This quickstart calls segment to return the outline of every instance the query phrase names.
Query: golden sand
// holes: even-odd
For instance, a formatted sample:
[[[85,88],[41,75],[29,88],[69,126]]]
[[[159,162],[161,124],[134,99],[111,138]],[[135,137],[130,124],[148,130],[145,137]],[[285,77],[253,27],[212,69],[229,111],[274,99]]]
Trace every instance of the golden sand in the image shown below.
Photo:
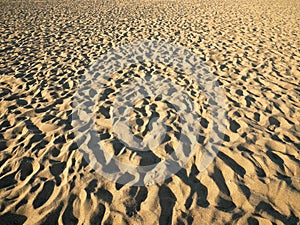
[[[93,224],[154,224],[300,224],[300,171],[299,167],[300,133],[300,12],[300,2],[296,0],[247,0],[149,1],[1,1],[0,22],[0,225],[17,224]],[[108,51],[124,44],[145,40],[163,40],[183,47],[194,53],[206,63],[224,92],[224,103],[226,107],[225,135],[216,158],[203,172],[197,154],[178,172],[162,183],[138,187],[117,184],[98,173],[85,159],[79,149],[72,120],[74,115],[72,109],[73,96],[83,76],[93,62]],[[142,159],[122,149],[120,159],[137,166]],[[109,130],[110,125],[99,111],[96,124]],[[211,112],[204,110],[201,115],[208,124],[211,120]],[[167,118],[164,103],[158,103],[159,113]],[[118,91],[118,82],[114,78],[111,83],[112,91]],[[132,121],[132,125],[139,136],[142,131],[136,122]],[[177,72],[170,72],[170,82],[176,82]],[[162,159],[166,154],[160,149],[155,153]],[[179,122],[176,115],[171,114],[169,121]],[[113,153],[116,149],[109,143],[107,148]],[[208,132],[204,129],[203,136],[207,139]],[[146,114],[152,110],[145,107]],[[145,73],[136,69],[137,74]],[[88,134],[85,141],[91,140]]]

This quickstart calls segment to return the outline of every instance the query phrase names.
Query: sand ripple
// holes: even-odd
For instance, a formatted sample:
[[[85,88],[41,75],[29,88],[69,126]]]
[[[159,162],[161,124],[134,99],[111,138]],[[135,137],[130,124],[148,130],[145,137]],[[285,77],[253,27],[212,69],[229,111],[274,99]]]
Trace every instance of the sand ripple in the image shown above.
[[[190,1],[103,1],[12,1],[2,0],[0,20],[0,211],[0,224],[200,224],[298,224],[300,215],[299,196],[300,105],[299,2],[295,0],[248,1],[216,0]],[[75,114],[73,106],[74,94],[91,65],[102,55],[124,44],[139,42],[144,40],[160,40],[186,48],[198,56],[209,68],[225,95],[223,100],[226,110],[225,127],[221,135],[223,140],[216,157],[206,170],[201,172],[201,154],[191,158],[182,169],[162,183],[146,186],[128,186],[113,182],[100,175],[94,167],[88,164],[79,148],[81,142],[88,146],[93,136],[79,139],[73,124]],[[107,119],[110,114],[109,105],[114,93],[122,90],[118,80],[113,78],[99,102],[95,123],[103,140],[112,140]],[[175,110],[167,106],[167,101],[147,98],[140,102],[135,102],[135,111],[130,112],[131,118],[142,117],[143,111],[155,113],[148,105],[156,104],[161,116],[176,129],[177,115]],[[206,105],[204,95],[190,91],[198,102],[197,109],[200,116],[199,146],[207,143],[214,113]],[[135,68],[130,67],[110,75],[124,78],[128,75],[148,73],[153,77],[156,65],[144,63]],[[125,162],[139,165],[143,160],[137,156],[129,158],[116,142],[106,148]],[[143,116],[144,121],[134,119],[130,120],[132,131],[137,135],[143,136],[144,123],[150,118]],[[169,80],[180,83],[180,71],[169,71],[163,65],[155,71],[164,74],[170,73]],[[163,158],[169,155],[159,148],[147,159]],[[156,142],[151,139],[144,146],[156,146]],[[89,129],[89,124],[80,131]],[[182,81],[188,76],[184,73]]]

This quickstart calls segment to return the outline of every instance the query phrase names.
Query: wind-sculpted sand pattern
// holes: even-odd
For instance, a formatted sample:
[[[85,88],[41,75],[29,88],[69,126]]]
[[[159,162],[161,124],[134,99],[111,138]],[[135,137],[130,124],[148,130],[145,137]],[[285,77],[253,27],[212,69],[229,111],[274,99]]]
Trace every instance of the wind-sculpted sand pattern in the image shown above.
[[[167,224],[298,224],[300,220],[300,178],[299,174],[300,126],[300,43],[299,35],[300,5],[297,0],[248,1],[219,0],[189,1],[94,1],[1,1],[0,34],[0,224]],[[221,112],[213,108],[212,100],[205,91],[195,84],[195,79],[186,71],[167,63],[139,60],[107,75],[109,79],[103,85],[87,91],[79,88],[87,84],[97,84],[86,79],[97,70],[101,70],[96,61],[122,45],[144,42],[166,43],[186,49],[196,55],[209,70],[222,94],[225,116],[218,125],[224,124],[224,129],[215,128],[213,120]],[[175,159],[189,155],[191,149],[197,149],[181,167],[163,181],[152,183],[142,179],[145,185],[126,185],[120,180],[109,179],[104,172],[117,174],[118,167],[112,165],[105,167],[93,163],[95,140],[93,135],[98,135],[105,146],[104,150],[122,162],[135,166],[145,166],[162,161],[171,155]],[[122,114],[122,101],[126,102],[133,84],[137,84],[134,90],[143,91],[140,80],[175,91],[184,90],[189,101],[185,106],[159,95],[153,97],[142,94],[143,98],[131,104],[133,109],[127,117],[137,145],[132,147],[116,139],[118,135],[120,139],[127,137],[122,124],[112,116]],[[188,149],[183,146],[178,153],[174,147],[180,143],[180,132],[185,128],[197,130],[194,148]],[[78,113],[78,107],[85,105],[88,110],[92,103],[84,99],[95,96],[94,126]],[[216,155],[206,168],[201,159],[209,142]],[[182,116],[189,104],[193,106],[185,118],[196,118],[195,126]],[[151,137],[149,133],[166,129],[167,135]],[[146,152],[135,152],[141,146],[151,150]],[[201,85],[207,84],[209,80],[200,80]],[[127,175],[135,181],[135,175]]]

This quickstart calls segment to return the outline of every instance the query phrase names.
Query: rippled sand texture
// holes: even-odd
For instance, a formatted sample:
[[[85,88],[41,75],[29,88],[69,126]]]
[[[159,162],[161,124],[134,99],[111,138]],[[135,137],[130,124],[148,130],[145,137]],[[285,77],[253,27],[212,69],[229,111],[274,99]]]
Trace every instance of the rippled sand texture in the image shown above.
[[[202,224],[298,224],[300,219],[300,171],[299,167],[300,133],[300,41],[299,37],[300,19],[300,3],[296,0],[257,0],[251,1],[235,0],[171,1],[21,1],[2,1],[0,3],[0,156],[0,224],[68,224]],[[183,46],[198,55],[210,67],[225,95],[224,101],[228,119],[224,133],[224,140],[214,161],[205,171],[201,172],[197,157],[193,157],[183,169],[161,184],[138,187],[123,186],[110,181],[98,174],[84,159],[75,139],[75,129],[72,125],[72,98],[82,78],[93,61],[110,49],[123,44],[142,40],[161,40]],[[141,163],[143,159],[132,156],[111,139],[112,135],[107,127],[105,138],[112,142],[109,148],[123,160],[134,165]],[[161,108],[157,114],[168,117],[174,127],[179,122],[175,112],[164,114],[164,101],[148,99],[146,105],[157,101],[156,106]],[[142,74],[141,70],[163,73],[163,65],[156,70],[154,65],[144,65],[137,69],[127,68],[119,74]],[[111,117],[107,105],[102,105],[98,110],[97,124],[106,127],[105,119]],[[203,138],[207,139],[205,128],[209,127],[212,115],[204,110],[200,122],[203,129]],[[117,92],[120,85],[114,78],[111,83],[111,93]],[[178,74],[174,71],[169,74],[171,83],[178,81]],[[141,135],[141,127],[136,121],[132,121],[136,134]],[[152,154],[163,158],[165,153],[162,149]],[[156,109],[139,105],[147,113]],[[135,110],[133,118],[140,113]],[[91,139],[87,136],[86,143]]]

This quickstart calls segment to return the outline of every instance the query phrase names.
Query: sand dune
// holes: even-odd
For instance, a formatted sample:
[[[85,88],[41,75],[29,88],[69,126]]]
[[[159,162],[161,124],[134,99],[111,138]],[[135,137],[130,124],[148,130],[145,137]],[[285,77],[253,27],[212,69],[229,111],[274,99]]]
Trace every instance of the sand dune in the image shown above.
[[[1,1],[0,22],[0,225],[17,224],[107,224],[263,224],[300,224],[300,169],[299,165],[300,135],[300,41],[299,37],[300,3],[296,0],[247,1],[243,0],[159,1]],[[211,107],[211,103],[201,91],[190,74],[159,62],[149,62],[134,64],[113,73],[107,70],[108,82],[100,88],[87,78],[97,60],[119,46],[142,41],[161,41],[185,48],[200,58],[210,71],[222,93],[221,99],[226,114],[222,122],[225,127],[219,135],[213,136],[213,118],[220,112]],[[162,182],[151,184],[154,173],[144,178],[150,180],[145,186],[124,185],[124,176],[109,178],[103,175],[122,168],[110,164],[102,167],[91,149],[101,144],[93,140],[99,135],[105,158],[109,163],[112,156],[134,168],[160,162],[171,155],[175,159],[194,153],[182,168]],[[129,85],[140,79],[148,81],[164,90],[174,88],[174,93],[184,90],[190,102],[176,107],[176,101],[171,107],[170,99],[158,96],[146,97],[131,104],[133,109],[127,114],[130,127],[124,127],[121,118],[114,131],[112,114],[121,115],[122,105],[134,90],[141,91],[149,86]],[[91,103],[84,97],[102,93],[96,99],[94,117],[96,132],[91,133],[90,117],[80,116],[74,108],[76,94],[83,81],[95,88],[81,91],[78,105],[87,111]],[[198,129],[197,140],[191,149],[181,144],[177,134],[185,129],[191,131],[193,127]],[[211,164],[204,167],[201,158],[205,153],[205,146],[210,142],[219,149]],[[190,123],[192,116],[198,115],[197,124]],[[181,136],[185,143],[194,143],[190,138]],[[130,139],[126,129],[131,129],[135,138]],[[182,151],[172,155],[178,145]],[[185,120],[180,112],[189,112]],[[150,136],[164,131],[167,135]],[[112,108],[119,97],[117,110]],[[167,171],[162,165],[157,172]],[[151,151],[139,152],[140,147]],[[128,141],[119,142],[115,136]],[[119,62],[116,56],[111,62]]]

